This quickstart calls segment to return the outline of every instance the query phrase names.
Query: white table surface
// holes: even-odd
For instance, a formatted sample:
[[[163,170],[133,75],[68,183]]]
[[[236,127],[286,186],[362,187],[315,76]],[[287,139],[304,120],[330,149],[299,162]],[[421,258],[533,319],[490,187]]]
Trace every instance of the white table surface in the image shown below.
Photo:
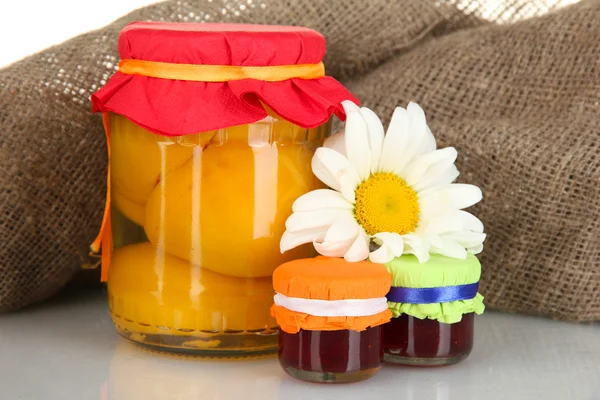
[[[278,399],[301,400],[325,399],[452,400],[508,400],[531,399],[589,400],[600,399],[600,324],[578,325],[538,318],[489,312],[476,319],[476,344],[470,357],[461,363],[450,367],[423,369],[387,366],[372,379],[355,384],[329,385],[304,383],[288,377],[280,368],[276,357],[241,361],[218,361],[189,357],[165,355],[143,349],[117,336],[111,324],[104,292],[98,291],[74,294],[18,313],[0,315],[0,399],[85,400],[117,400],[258,399],[263,400]]]
[[[27,56],[86,32],[100,28],[135,9],[161,1],[162,0],[104,0],[100,2],[92,0],[0,0],[0,55],[0,68]]]

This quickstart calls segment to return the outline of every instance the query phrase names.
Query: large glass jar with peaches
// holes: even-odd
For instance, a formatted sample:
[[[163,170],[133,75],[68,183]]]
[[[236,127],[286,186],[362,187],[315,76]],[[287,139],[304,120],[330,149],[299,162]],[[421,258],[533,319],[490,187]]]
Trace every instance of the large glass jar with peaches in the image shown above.
[[[326,48],[323,36],[306,28],[216,24],[134,23],[123,29],[119,41],[121,60],[119,70],[93,98],[94,110],[102,112],[110,150],[109,196],[103,229],[92,248],[102,248],[103,277],[108,283],[110,314],[119,333],[129,339],[150,346],[214,356],[243,356],[277,351],[277,325],[270,312],[273,296],[271,274],[278,265],[293,259],[312,256],[310,244],[282,254],[278,245],[294,200],[321,185],[311,172],[311,156],[329,134],[329,121],[333,112],[344,118],[341,101],[354,98],[335,79],[325,76],[321,61]]]

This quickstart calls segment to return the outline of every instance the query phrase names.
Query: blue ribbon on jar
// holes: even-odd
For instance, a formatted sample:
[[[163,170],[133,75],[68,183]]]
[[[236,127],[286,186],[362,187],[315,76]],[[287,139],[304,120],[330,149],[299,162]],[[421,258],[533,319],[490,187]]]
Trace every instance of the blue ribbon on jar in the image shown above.
[[[392,287],[386,296],[388,301],[397,303],[420,304],[441,303],[462,300],[469,300],[474,298],[478,293],[479,282],[471,284],[429,288],[418,288]]]

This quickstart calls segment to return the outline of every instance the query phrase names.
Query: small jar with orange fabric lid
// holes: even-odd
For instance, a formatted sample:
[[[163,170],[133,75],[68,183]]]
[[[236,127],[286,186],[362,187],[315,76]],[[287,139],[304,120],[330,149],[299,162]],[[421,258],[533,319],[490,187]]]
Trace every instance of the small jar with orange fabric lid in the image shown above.
[[[322,62],[326,42],[321,34],[307,28],[253,25],[138,22],[125,27],[119,37],[120,69],[92,98],[94,112],[102,112],[109,148],[109,193],[102,231],[91,249],[102,250],[102,279],[108,282],[109,308],[119,334],[145,345],[212,356],[242,356],[273,352],[277,349],[277,326],[269,311],[272,304],[271,274],[280,263],[314,255],[309,245],[281,255],[278,244],[294,199],[321,186],[311,171],[311,156],[329,134],[331,115],[345,118],[342,100],[358,101],[337,81],[325,75]]]
[[[381,367],[383,360],[382,325],[392,319],[385,296],[391,286],[391,277],[383,265],[366,261],[351,263],[341,258],[320,257],[292,261],[279,266],[273,274],[273,285],[276,292],[272,313],[280,326],[279,345],[279,361],[286,373],[295,378],[306,381],[326,383],[339,383],[360,381],[373,376]]]

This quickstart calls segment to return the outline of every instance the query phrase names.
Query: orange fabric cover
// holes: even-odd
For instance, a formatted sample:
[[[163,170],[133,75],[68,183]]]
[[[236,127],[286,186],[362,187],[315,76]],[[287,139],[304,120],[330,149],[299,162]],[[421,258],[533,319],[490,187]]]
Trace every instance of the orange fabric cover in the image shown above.
[[[297,260],[286,263],[277,268],[273,275],[273,284],[275,291],[289,297],[322,300],[366,299],[383,297],[388,293],[391,286],[391,277],[383,265],[366,261],[353,263],[348,262],[341,258],[332,258],[320,256],[315,258]],[[347,330],[362,331],[369,327],[380,325],[389,321],[392,315],[389,309],[371,316],[353,317],[329,317],[315,316],[289,310],[281,306],[273,305],[271,311],[282,330],[288,333],[297,333],[300,329],[329,331],[336,330]]]
[[[273,284],[275,291],[289,297],[324,300],[366,299],[384,297],[389,292],[391,285],[391,276],[384,266],[367,261],[350,263],[341,258],[332,258],[319,256],[315,258],[296,260],[280,265],[273,274]]]
[[[322,317],[291,311],[281,306],[273,305],[271,309],[271,313],[283,331],[292,334],[297,333],[301,330],[326,331],[347,330],[362,331],[369,327],[377,326],[389,322],[392,316],[391,311],[388,309],[375,315],[358,317]]]

